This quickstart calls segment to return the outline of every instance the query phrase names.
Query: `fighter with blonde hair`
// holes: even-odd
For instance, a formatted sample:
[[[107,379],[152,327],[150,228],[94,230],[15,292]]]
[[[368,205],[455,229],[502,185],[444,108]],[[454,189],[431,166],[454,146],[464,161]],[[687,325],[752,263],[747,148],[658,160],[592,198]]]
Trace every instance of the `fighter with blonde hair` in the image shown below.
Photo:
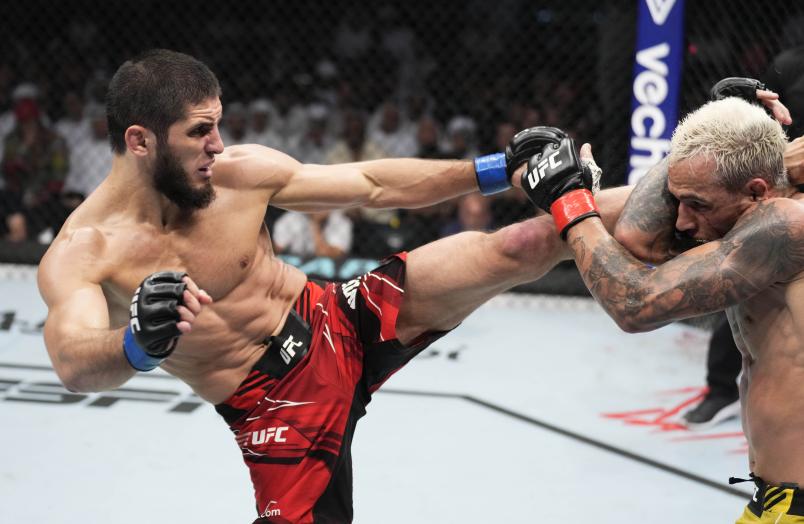
[[[578,163],[546,168],[541,177],[529,177],[538,165],[538,158],[530,161],[523,186],[534,204],[551,212],[591,293],[621,328],[629,332],[649,331],[680,319],[726,310],[744,362],[740,389],[744,431],[749,444],[749,466],[758,490],[737,523],[768,522],[801,522],[804,513],[804,443],[804,329],[804,197],[788,181],[783,159],[788,144],[783,129],[761,109],[735,97],[708,103],[686,117],[673,134],[669,159],[655,168],[632,192],[613,237],[598,219],[594,201]],[[660,255],[672,241],[672,225],[699,245],[655,267],[647,266],[625,249],[638,250],[631,242],[635,239],[657,259],[667,259]],[[587,145],[581,156],[591,155]],[[574,147],[568,142],[561,149]]]

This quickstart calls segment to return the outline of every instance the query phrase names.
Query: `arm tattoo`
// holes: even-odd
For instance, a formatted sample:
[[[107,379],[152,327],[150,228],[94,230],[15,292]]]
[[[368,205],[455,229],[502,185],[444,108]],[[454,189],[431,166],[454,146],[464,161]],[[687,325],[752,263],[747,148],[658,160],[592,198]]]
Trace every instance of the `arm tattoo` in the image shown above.
[[[637,184],[628,199],[615,228],[617,239],[638,258],[655,263],[662,263],[696,244],[676,235],[675,225],[677,214],[678,202],[668,190],[668,160],[664,159],[650,170]]]
[[[668,161],[664,159],[650,170],[636,185],[628,199],[618,222],[618,227],[622,226],[635,229],[647,233],[672,232],[674,225],[678,203],[668,189]]]
[[[602,307],[626,330],[651,330],[678,319],[702,315],[726,309],[758,293],[773,284],[788,279],[804,269],[804,220],[790,220],[789,203],[777,200],[759,204],[723,239],[702,245],[652,270],[637,260],[607,234],[577,235],[572,238],[571,246],[585,283]]]

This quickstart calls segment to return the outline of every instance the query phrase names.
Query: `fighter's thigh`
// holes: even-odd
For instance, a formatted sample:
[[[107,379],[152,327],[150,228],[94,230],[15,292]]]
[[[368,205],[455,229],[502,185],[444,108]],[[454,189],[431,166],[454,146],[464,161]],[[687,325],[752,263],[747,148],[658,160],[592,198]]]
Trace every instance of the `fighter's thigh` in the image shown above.
[[[505,227],[492,233],[466,232],[451,236],[420,247],[409,253],[406,266],[405,292],[397,323],[397,337],[404,343],[427,331],[443,331],[451,329],[483,303],[492,297],[516,285],[538,279],[561,260],[569,257],[569,251],[556,233],[552,217],[545,215]],[[608,229],[612,231],[631,188],[615,188],[598,193],[597,199],[603,221]]]
[[[397,336],[403,343],[427,331],[445,331],[453,328],[480,305],[494,296],[518,284],[538,278],[557,263],[562,249],[549,217],[540,218],[509,226],[493,233],[466,232],[444,238],[416,249],[408,254],[406,267],[405,292],[397,323]]]

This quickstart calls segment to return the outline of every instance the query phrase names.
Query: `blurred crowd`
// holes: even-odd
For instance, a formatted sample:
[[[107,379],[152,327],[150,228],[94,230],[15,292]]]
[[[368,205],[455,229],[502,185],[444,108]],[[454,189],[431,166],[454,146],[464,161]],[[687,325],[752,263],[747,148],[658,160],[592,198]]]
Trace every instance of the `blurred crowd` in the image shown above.
[[[274,96],[226,103],[220,130],[225,146],[254,143],[278,149],[304,163],[327,164],[364,161],[387,157],[454,158],[470,159],[481,153],[503,150],[518,128],[539,122],[538,109],[525,107],[521,117],[496,123],[491,145],[480,142],[477,122],[468,115],[456,115],[441,123],[431,112],[432,100],[422,95],[386,100],[372,111],[346,105],[329,104],[320,99],[304,105],[290,103],[282,92]],[[70,212],[102,182],[111,167],[112,157],[108,142],[105,110],[101,100],[90,99],[81,91],[63,92],[59,111],[55,117],[44,111],[38,86],[25,81],[12,88],[10,108],[0,116],[0,229],[5,240],[50,242]],[[394,250],[408,249],[440,237],[465,230],[487,230],[530,214],[530,206],[514,192],[490,200],[471,195],[424,209],[410,210],[383,210],[361,209],[305,216],[272,209],[266,214],[278,251],[301,255],[341,256],[348,254],[375,257]]]
[[[538,124],[562,127],[580,141],[592,141],[609,184],[621,184],[625,169],[632,60],[630,39],[622,37],[634,31],[633,6],[624,8],[615,2],[578,10],[573,2],[548,2],[538,6],[522,0],[468,0],[411,6],[387,2],[358,5],[336,1],[324,11],[319,3],[266,3],[245,1],[191,20],[186,15],[187,4],[106,5],[86,2],[91,18],[78,9],[27,10],[6,7],[18,15],[0,49],[0,239],[49,243],[71,211],[103,180],[111,165],[104,110],[104,92],[110,76],[122,61],[149,47],[168,47],[187,52],[208,63],[222,81],[225,114],[220,128],[225,146],[254,142],[283,151],[302,162],[326,164],[390,157],[464,158],[503,150],[515,131]],[[420,210],[354,210],[321,215],[298,215],[268,208],[266,217],[278,251],[302,255],[354,255],[376,257],[468,229],[488,230],[532,215],[531,206],[515,191],[487,200],[472,195]],[[699,39],[690,28],[689,71],[712,69],[707,52],[717,47]],[[687,74],[684,81],[711,85],[708,74]],[[763,70],[768,57],[757,57],[755,71]],[[705,93],[697,84],[688,90]]]
[[[397,157],[470,159],[479,154],[501,151],[518,129],[535,125],[558,125],[572,133],[585,132],[595,114],[572,107],[579,86],[565,75],[560,81],[539,73],[526,79],[527,92],[516,93],[507,76],[493,78],[491,83],[445,85],[442,75],[447,71],[469,75],[466,61],[449,69],[437,67],[437,57],[427,53],[430,47],[389,3],[370,15],[366,9],[353,8],[332,28],[326,52],[310,53],[305,68],[284,69],[266,56],[264,66],[234,69],[230,56],[201,51],[194,53],[219,73],[224,91],[224,115],[220,130],[225,146],[254,143],[278,149],[305,163],[328,164]],[[97,52],[98,27],[87,21],[76,21],[53,49],[60,67],[48,69],[13,57],[34,55],[26,50],[0,56],[0,239],[49,243],[71,212],[102,182],[111,165],[103,101],[105,87],[117,64],[99,54],[97,66],[86,62],[83,52]],[[382,210],[360,209],[316,215],[301,215],[270,208],[265,216],[278,252],[307,256],[312,255],[377,257],[396,250],[410,249],[443,236],[466,230],[488,230],[533,214],[523,197],[512,192],[490,200],[469,196],[418,210]],[[456,50],[490,61],[502,50],[489,34],[501,34],[500,25],[486,27],[488,35],[469,28],[460,32]],[[536,103],[550,93],[550,107]]]

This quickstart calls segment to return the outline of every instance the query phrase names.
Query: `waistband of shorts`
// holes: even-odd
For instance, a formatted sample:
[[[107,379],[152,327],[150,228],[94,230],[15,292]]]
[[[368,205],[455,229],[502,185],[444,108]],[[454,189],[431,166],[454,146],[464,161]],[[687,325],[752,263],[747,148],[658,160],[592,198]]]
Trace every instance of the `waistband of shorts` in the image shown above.
[[[783,507],[789,505],[788,509],[782,513],[794,516],[804,516],[804,491],[796,483],[782,483],[779,485],[771,485],[767,483],[761,478],[755,475],[751,474],[751,479],[756,486],[756,493],[748,505],[749,510],[759,518],[763,511],[771,511],[775,508],[779,509],[780,503]]]

